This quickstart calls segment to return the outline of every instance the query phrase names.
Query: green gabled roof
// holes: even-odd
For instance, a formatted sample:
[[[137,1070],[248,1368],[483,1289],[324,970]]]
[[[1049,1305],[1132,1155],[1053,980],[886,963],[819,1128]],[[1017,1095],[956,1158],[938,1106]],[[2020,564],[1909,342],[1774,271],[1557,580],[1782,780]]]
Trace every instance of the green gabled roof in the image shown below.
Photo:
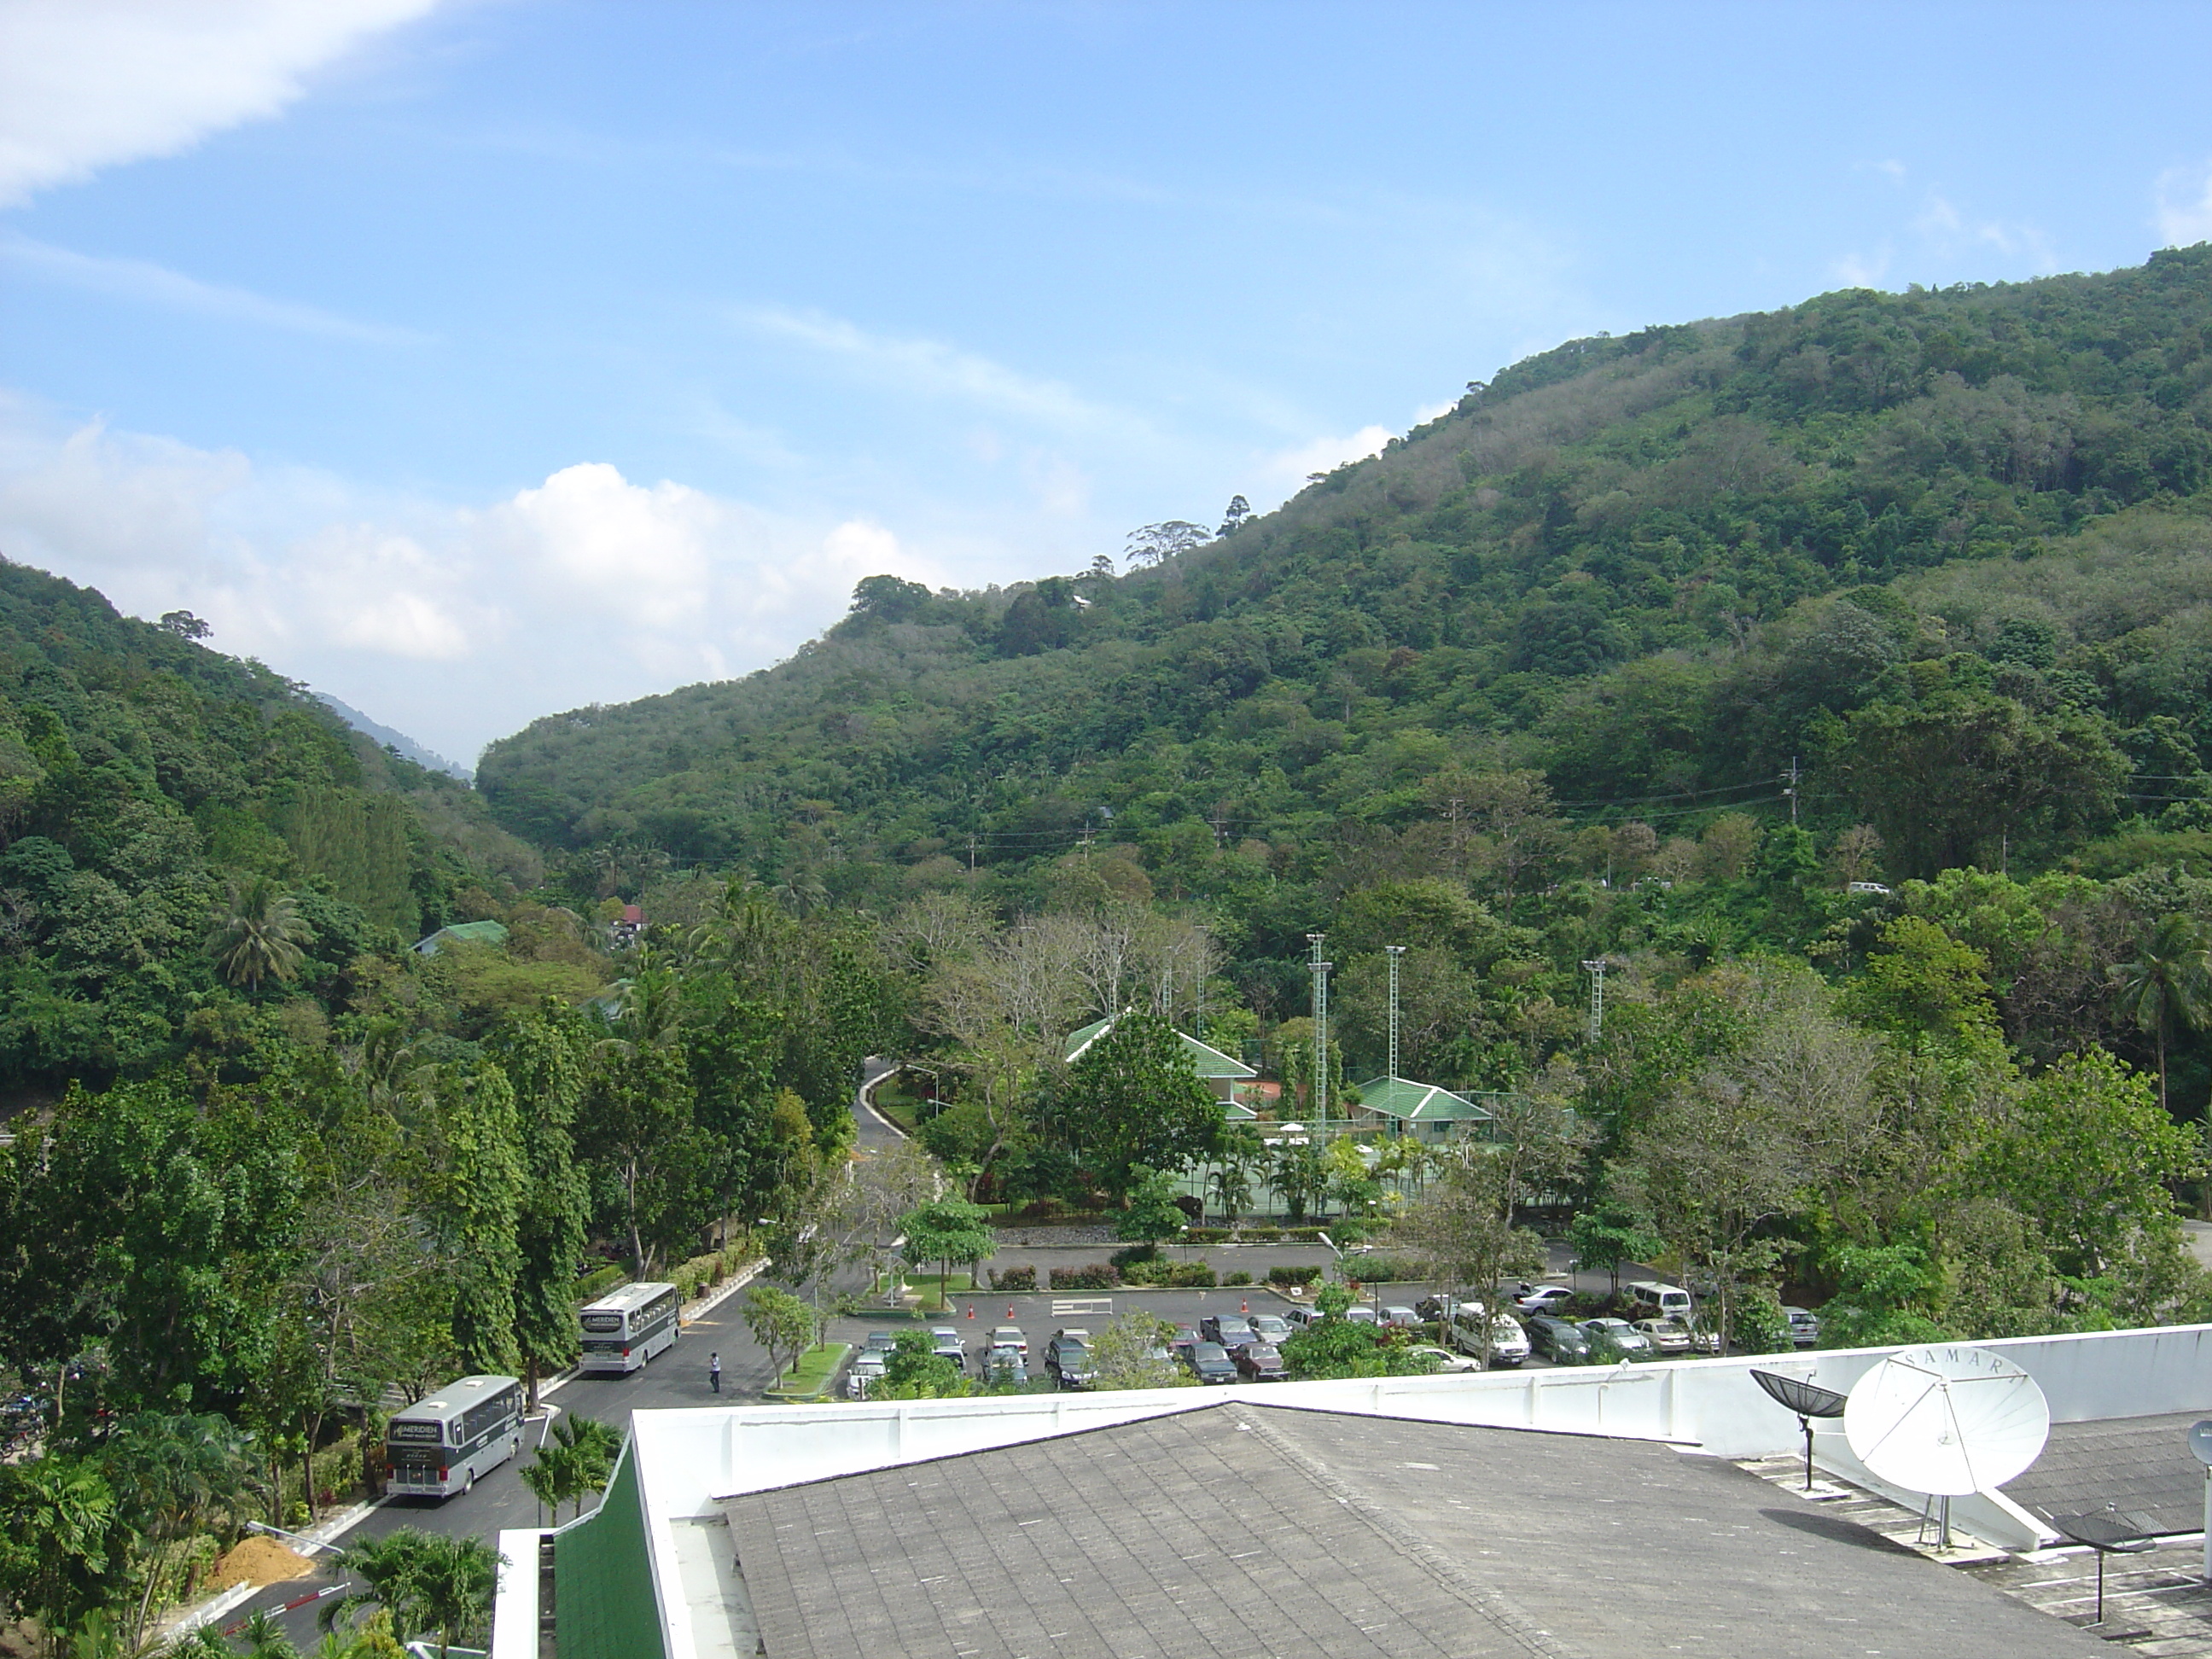
[[[509,936],[508,928],[495,920],[483,920],[447,926],[424,939],[414,949],[425,954],[434,954],[441,943],[447,940],[480,943],[497,946],[504,944]]]
[[[1358,1085],[1361,1108],[1406,1121],[1488,1121],[1494,1115],[1467,1098],[1435,1085],[1422,1084],[1395,1077],[1382,1077]]]
[[[1255,1078],[1259,1074],[1252,1068],[1194,1038],[1178,1031],[1177,1036],[1191,1059],[1200,1079],[1243,1080]],[[1112,1029],[1119,1015],[1097,1020],[1069,1035],[1065,1060],[1072,1065],[1092,1042]]]

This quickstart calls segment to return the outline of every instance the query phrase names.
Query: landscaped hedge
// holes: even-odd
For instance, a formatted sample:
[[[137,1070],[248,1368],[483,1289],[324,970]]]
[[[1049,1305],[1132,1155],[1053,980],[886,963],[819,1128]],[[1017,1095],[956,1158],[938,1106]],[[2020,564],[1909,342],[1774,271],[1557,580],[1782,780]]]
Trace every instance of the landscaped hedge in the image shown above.
[[[1311,1285],[1322,1277],[1322,1268],[1318,1265],[1277,1266],[1267,1269],[1267,1281],[1269,1285],[1279,1287]]]
[[[574,1293],[578,1303],[586,1303],[596,1299],[612,1289],[628,1281],[629,1275],[621,1266],[609,1264],[577,1280]]]
[[[1070,1289],[1099,1290],[1115,1288],[1119,1277],[1109,1264],[1100,1262],[1072,1268],[1053,1267],[1048,1273],[1048,1285],[1053,1290]]]
[[[1203,1262],[1174,1263],[1170,1267],[1166,1282],[1170,1288],[1214,1288],[1218,1281],[1214,1268]]]
[[[1227,1274],[1222,1282],[1225,1285],[1234,1287],[1251,1285],[1254,1281],[1249,1273],[1239,1270]]]
[[[1009,1267],[1001,1271],[992,1271],[989,1275],[992,1287],[995,1291],[1034,1291],[1036,1288],[1036,1268],[1033,1264]]]

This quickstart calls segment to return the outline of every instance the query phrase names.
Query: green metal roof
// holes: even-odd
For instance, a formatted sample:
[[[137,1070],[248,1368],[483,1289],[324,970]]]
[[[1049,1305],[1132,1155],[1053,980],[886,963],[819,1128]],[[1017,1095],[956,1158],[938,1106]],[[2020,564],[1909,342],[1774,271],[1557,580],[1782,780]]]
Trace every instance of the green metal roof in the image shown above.
[[[660,1612],[653,1577],[634,1443],[626,1443],[599,1508],[556,1532],[554,1556],[556,1644],[562,1659],[664,1659]],[[534,1571],[534,1564],[518,1564],[526,1571]]]
[[[1359,1085],[1360,1107],[1397,1120],[1415,1121],[1488,1121],[1494,1115],[1465,1097],[1434,1085],[1422,1084],[1395,1077],[1383,1077]]]
[[[1259,1074],[1252,1068],[1180,1030],[1177,1036],[1192,1060],[1198,1077],[1206,1079],[1251,1079]],[[1065,1059],[1069,1064],[1076,1060],[1093,1042],[1110,1030],[1119,1015],[1097,1021],[1069,1035]]]
[[[448,926],[427,937],[414,947],[419,953],[434,955],[441,942],[451,941],[480,943],[497,946],[504,944],[509,936],[508,929],[496,920],[485,920]]]

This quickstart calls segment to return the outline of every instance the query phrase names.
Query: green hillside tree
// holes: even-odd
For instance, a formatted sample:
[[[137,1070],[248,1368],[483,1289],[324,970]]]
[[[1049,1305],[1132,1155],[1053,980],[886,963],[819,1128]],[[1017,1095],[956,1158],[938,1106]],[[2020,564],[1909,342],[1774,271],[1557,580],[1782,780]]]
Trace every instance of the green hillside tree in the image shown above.
[[[1111,1030],[1093,1042],[1068,1072],[1060,1116],[1073,1150],[1094,1174],[1101,1188],[1118,1200],[1130,1194],[1139,1167],[1176,1173],[1207,1157],[1219,1146],[1223,1132],[1222,1106],[1196,1073],[1192,1058],[1166,1018],[1134,1010],[1118,1018]]]

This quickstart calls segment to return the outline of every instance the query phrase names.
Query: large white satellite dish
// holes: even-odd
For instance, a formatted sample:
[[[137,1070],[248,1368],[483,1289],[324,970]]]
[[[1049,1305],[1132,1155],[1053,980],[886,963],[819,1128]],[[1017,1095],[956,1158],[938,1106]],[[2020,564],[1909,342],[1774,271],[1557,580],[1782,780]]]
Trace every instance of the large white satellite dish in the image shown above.
[[[2033,1465],[2047,1442],[2050,1423],[2048,1403],[2033,1378],[2010,1360],[1984,1349],[1960,1345],[1906,1348],[1861,1377],[1850,1392],[1843,1419],[1846,1438],[1854,1455],[1875,1476],[1903,1489],[1938,1496],[1961,1496],[2000,1486]]]

